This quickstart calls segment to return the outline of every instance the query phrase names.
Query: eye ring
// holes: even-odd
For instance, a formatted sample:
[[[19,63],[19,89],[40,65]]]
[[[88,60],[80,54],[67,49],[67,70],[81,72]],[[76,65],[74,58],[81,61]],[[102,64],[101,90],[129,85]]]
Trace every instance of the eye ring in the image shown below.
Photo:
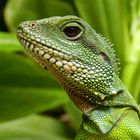
[[[80,38],[83,34],[84,32],[84,28],[82,27],[83,26],[76,22],[71,22],[66,24],[62,27],[62,29],[61,30],[64,37],[70,40],[76,40]]]

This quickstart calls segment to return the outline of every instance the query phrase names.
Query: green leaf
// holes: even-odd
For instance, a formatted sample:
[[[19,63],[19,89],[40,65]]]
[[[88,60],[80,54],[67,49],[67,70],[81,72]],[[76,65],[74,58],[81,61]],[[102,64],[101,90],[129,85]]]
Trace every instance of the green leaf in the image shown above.
[[[47,87],[49,88],[60,87],[57,82],[50,77],[46,71],[42,69],[37,65],[28,59],[27,58],[27,57],[22,56],[10,53],[2,52],[0,52],[0,68],[1,66],[0,73],[1,73],[0,78],[0,85],[3,86],[10,86],[27,87]]]
[[[56,120],[48,117],[45,117],[33,115],[22,119],[14,120],[16,121],[11,121],[4,123],[0,124],[0,139],[3,140],[71,140],[74,134],[72,130],[67,127],[63,124]]]
[[[0,51],[11,52],[18,52],[23,50],[21,49],[23,48],[19,47],[19,43],[17,39],[15,34],[8,33],[4,32],[0,32]]]
[[[0,121],[4,121],[8,120],[13,119],[37,112],[38,112],[51,109],[59,106],[65,104],[68,100],[68,98],[64,91],[59,87],[58,83],[55,82],[47,73],[47,72],[40,69],[35,64],[30,61],[25,57],[21,57],[21,56],[9,53],[4,52],[0,52],[0,74],[1,72],[0,79]]]
[[[68,99],[64,91],[63,90],[53,89],[34,88],[27,88],[23,87],[19,88],[17,87],[13,88],[9,87],[5,87],[1,88],[0,86],[0,121],[6,121],[12,119],[13,119],[31,114],[38,112],[49,110],[64,104],[68,101]]]
[[[102,0],[88,0],[88,2],[84,0],[74,0],[77,10],[80,16],[92,26],[97,32],[101,33],[106,36],[108,36],[108,29],[106,17],[105,13],[105,9],[104,4]]]
[[[65,106],[65,110],[71,122],[72,127],[76,130],[78,130],[80,126],[82,118],[81,115],[82,117],[82,112],[76,107],[72,101],[71,101],[67,102],[67,104]]]
[[[125,83],[129,88],[130,91],[137,101],[140,101],[139,99],[140,95],[140,72],[139,74],[140,69],[139,64],[140,66],[140,21],[139,23],[140,15],[140,1],[138,0],[132,0],[129,7],[130,11],[130,30],[131,44],[130,48],[127,49],[127,62],[125,67],[123,71],[123,79]]]

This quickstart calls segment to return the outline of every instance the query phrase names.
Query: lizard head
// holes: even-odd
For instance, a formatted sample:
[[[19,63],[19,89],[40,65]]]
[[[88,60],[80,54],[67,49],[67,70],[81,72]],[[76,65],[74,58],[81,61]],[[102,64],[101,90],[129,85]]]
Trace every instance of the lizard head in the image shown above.
[[[93,106],[96,107],[101,104],[104,99],[108,96],[111,85],[113,80],[113,76],[116,72],[116,68],[114,52],[110,47],[110,44],[102,37],[98,34],[84,21],[80,18],[75,16],[66,16],[64,17],[53,17],[40,20],[31,21],[27,21],[20,24],[17,31],[17,36],[20,42],[24,47],[29,54],[40,64],[51,73],[54,75],[54,76],[61,84],[66,90],[74,102],[81,110],[85,112],[91,109]]]

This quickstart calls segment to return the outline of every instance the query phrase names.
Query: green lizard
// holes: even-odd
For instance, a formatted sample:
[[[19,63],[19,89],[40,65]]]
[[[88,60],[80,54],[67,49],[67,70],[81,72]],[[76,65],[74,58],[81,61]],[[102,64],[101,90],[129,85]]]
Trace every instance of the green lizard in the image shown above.
[[[108,41],[100,35],[95,32],[87,23],[80,18],[75,16],[65,16],[63,17],[52,17],[40,20],[31,21],[27,21],[20,24],[17,30],[17,36],[20,42],[31,56],[37,62],[46,69],[57,79],[67,92],[69,96],[77,107],[83,112],[83,120],[77,135],[75,139],[78,140],[140,140],[140,110],[138,105],[133,98],[119,78],[118,75],[117,65],[114,52],[110,46],[112,45]]]

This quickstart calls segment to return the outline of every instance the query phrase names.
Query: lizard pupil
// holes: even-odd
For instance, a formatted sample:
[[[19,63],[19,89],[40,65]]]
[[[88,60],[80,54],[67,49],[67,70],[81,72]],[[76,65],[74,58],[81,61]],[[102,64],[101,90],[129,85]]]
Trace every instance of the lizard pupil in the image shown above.
[[[68,26],[70,27],[65,27],[63,31],[67,37],[76,37],[81,31],[81,29],[79,27],[75,26]]]

